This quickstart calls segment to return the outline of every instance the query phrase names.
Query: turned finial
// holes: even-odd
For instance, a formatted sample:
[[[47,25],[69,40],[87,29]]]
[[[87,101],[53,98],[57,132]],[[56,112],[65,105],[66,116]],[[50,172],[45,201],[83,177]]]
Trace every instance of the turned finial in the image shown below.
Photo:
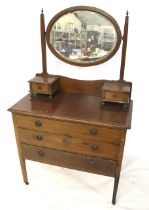
[[[126,12],[126,16],[130,15],[129,14],[128,9]]]
[[[41,14],[43,14],[43,7],[41,10]]]

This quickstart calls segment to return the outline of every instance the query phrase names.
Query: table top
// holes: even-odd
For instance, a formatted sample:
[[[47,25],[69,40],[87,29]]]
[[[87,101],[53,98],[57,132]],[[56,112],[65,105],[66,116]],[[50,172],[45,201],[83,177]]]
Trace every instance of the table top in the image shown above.
[[[43,117],[65,121],[76,122],[95,125],[99,125],[111,127],[124,128],[128,129],[131,127],[132,107],[132,100],[129,106],[126,110],[121,104],[112,103],[108,103],[103,106],[101,104],[101,97],[83,95],[83,94],[62,93],[58,93],[51,99],[48,98],[48,96],[43,95],[31,97],[30,94],[27,95],[8,110],[12,112],[36,116]]]

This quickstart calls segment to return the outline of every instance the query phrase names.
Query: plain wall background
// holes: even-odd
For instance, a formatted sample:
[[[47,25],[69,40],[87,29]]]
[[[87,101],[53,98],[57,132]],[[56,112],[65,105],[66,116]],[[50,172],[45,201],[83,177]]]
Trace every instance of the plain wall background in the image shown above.
[[[0,148],[1,178],[1,184],[0,191],[3,209],[41,209],[64,210],[81,209],[128,209],[149,210],[149,204],[148,198],[149,188],[149,183],[147,179],[149,174],[149,160],[148,149],[149,145],[148,134],[149,103],[148,94],[148,73],[149,47],[148,38],[149,30],[148,23],[149,17],[147,0],[138,1],[100,0],[53,0],[55,1],[46,0],[33,1],[6,0],[0,2],[0,70],[1,80],[0,84],[1,96],[0,110],[1,116]],[[32,162],[27,161],[27,166],[30,185],[26,186],[23,184],[16,147],[11,114],[6,110],[29,92],[29,88],[28,81],[42,70],[41,61],[40,30],[40,12],[42,7],[44,10],[46,27],[52,17],[60,11],[68,7],[82,5],[93,6],[104,10],[112,15],[118,22],[123,34],[123,28],[126,11],[128,8],[130,17],[126,63],[125,74],[125,79],[133,82],[132,98],[134,102],[132,129],[128,131],[124,156],[122,173],[117,197],[118,203],[114,208],[111,204],[111,199],[113,183],[113,179],[86,173],[69,170]],[[59,60],[47,49],[47,64],[49,73],[64,75],[72,78],[83,79],[118,79],[119,75],[121,48],[118,52],[112,59],[105,63],[97,66],[83,68],[73,66],[66,64]]]

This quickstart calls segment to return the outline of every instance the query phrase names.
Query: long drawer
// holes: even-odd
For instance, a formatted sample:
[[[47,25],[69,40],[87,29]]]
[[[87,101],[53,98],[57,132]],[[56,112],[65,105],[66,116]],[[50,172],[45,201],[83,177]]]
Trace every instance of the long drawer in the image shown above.
[[[99,158],[91,157],[83,155],[65,152],[41,147],[33,146],[25,144],[21,144],[23,155],[24,158],[27,159],[40,162],[47,163],[54,165],[60,166],[83,171],[109,176],[113,176],[115,175],[116,161]]]
[[[56,149],[65,151],[69,151],[71,152],[84,154],[94,156],[103,157],[115,160],[117,159],[119,146],[114,144],[103,142],[96,139],[92,139],[92,140],[86,138],[85,136],[81,138],[77,137],[73,137],[66,135],[58,135],[44,132],[25,129],[19,128],[19,132],[20,140],[23,143],[34,145],[41,146],[48,148]]]
[[[41,131],[58,134],[63,135],[81,136],[92,139],[92,138],[100,140],[98,139],[100,139],[113,142],[114,143],[119,143],[119,142],[121,138],[121,129],[110,128],[97,126],[92,126],[79,123],[73,123],[56,120],[51,120],[43,118],[29,117],[31,116],[16,115],[16,119],[17,125],[18,127],[23,128],[31,129]]]

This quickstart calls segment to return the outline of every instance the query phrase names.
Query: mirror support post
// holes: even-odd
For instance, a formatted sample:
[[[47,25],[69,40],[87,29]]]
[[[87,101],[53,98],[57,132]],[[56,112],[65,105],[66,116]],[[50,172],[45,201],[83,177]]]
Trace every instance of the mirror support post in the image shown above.
[[[40,24],[41,38],[41,42],[42,58],[42,71],[41,75],[44,76],[48,76],[47,69],[46,53],[46,39],[45,34],[46,36],[45,27],[45,23],[44,19],[43,8],[41,11],[40,20]]]
[[[123,80],[124,78],[124,72],[125,66],[126,54],[127,44],[128,30],[128,25],[129,21],[128,10],[126,13],[124,28],[123,41],[122,51],[121,62],[120,74],[120,78],[118,79]]]

